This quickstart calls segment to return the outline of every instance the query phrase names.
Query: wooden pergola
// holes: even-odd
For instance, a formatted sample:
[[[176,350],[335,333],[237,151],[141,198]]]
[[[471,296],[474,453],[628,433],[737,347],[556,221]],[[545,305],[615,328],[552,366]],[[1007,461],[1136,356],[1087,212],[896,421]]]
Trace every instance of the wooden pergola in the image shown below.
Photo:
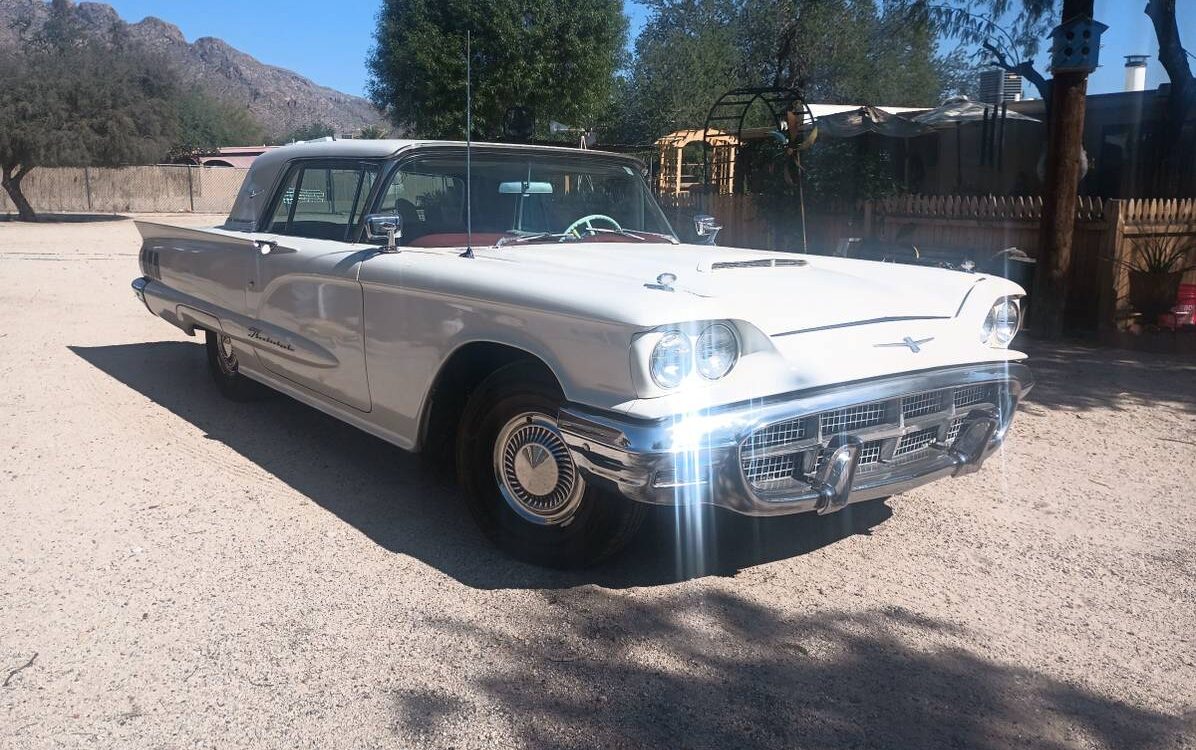
[[[711,173],[708,181],[713,191],[719,194],[733,193],[735,160],[740,140],[734,135],[718,130],[705,130],[698,128],[680,130],[666,135],[655,141],[659,157],[659,167],[656,186],[658,194],[671,194],[678,195],[689,192],[692,186],[706,183],[702,178],[685,180],[683,150],[690,144],[705,142],[712,151],[709,161]]]

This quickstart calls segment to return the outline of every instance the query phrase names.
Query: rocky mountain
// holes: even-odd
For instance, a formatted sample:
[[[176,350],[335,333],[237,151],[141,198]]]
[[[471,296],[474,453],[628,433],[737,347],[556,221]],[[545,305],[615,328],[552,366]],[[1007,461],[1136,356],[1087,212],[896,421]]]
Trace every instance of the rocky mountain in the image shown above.
[[[81,2],[76,7],[78,17],[86,28],[102,34],[116,25],[123,27],[131,38],[164,55],[180,72],[185,80],[196,83],[213,96],[244,105],[271,136],[283,136],[303,126],[319,122],[331,125],[341,134],[350,135],[369,125],[387,126],[385,120],[367,100],[318,85],[293,71],[265,64],[217,38],[203,37],[190,44],[177,27],[152,16],[132,25],[122,20],[112,7],[103,3]],[[48,4],[42,0],[0,0],[0,45],[15,45],[19,38],[15,25],[29,21],[35,30],[48,17]]]

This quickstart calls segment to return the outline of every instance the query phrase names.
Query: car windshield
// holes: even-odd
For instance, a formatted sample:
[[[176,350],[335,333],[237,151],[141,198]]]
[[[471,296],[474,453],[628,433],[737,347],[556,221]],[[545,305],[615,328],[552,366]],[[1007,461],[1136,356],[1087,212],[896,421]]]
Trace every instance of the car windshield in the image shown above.
[[[623,242],[675,241],[676,237],[637,169],[629,162],[592,156],[583,157],[536,152],[501,154],[474,152],[470,169],[472,185],[472,240],[475,245],[514,246],[533,243],[618,241]],[[399,215],[402,220],[401,243],[408,246],[453,247],[466,245],[466,162],[464,154],[423,156],[405,163],[393,173],[383,192],[377,211]]]

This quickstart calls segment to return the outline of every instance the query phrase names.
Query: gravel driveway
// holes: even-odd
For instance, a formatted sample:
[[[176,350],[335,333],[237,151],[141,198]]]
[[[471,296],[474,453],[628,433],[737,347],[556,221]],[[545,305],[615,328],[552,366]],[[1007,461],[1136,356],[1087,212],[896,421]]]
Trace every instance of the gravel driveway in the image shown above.
[[[539,747],[1196,748],[1196,363],[1076,347],[1035,348],[1036,387],[1005,448],[981,473],[831,516],[748,521],[717,512],[681,519],[659,512],[625,556],[604,568],[573,574],[552,573],[512,562],[494,551],[474,529],[451,482],[417,459],[287,398],[243,406],[220,399],[206,372],[201,344],[147,314],[130,293],[139,241],[131,221],[0,226],[0,747],[264,748]]]

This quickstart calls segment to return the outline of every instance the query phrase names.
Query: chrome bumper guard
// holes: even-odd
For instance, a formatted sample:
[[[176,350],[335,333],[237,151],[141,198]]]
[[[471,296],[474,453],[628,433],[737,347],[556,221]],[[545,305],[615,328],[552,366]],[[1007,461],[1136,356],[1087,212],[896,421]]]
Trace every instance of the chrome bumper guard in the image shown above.
[[[145,301],[145,289],[149,282],[149,279],[145,277],[138,277],[132,281],[132,288],[136,297],[144,303]]]
[[[1033,375],[1024,364],[998,363],[934,370],[808,391],[716,408],[659,421],[644,421],[568,403],[559,413],[559,426],[578,466],[591,477],[613,483],[621,493],[636,501],[666,505],[711,504],[747,515],[766,516],[805,512],[832,513],[851,503],[897,494],[938,479],[972,473],[1002,444],[1017,405],[1033,385]],[[769,467],[762,474],[754,471],[759,464]]]

